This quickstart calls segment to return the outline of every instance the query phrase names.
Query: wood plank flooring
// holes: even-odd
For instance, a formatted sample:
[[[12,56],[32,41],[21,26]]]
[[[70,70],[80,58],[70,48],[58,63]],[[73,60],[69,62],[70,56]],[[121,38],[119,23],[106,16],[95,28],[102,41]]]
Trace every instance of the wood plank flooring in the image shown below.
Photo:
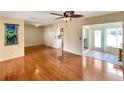
[[[76,80],[74,81],[81,80],[124,80],[124,70],[120,68],[116,65],[114,65],[110,63],[104,62],[94,59],[93,58],[83,57],[66,52],[62,52],[59,50],[52,48],[44,46],[36,46],[34,47],[30,47],[25,49],[25,53],[26,53],[25,57],[22,57],[6,61],[2,62],[0,62],[0,80],[44,80],[42,81],[51,80],[57,80],[55,81],[62,80],[66,81],[69,80]]]

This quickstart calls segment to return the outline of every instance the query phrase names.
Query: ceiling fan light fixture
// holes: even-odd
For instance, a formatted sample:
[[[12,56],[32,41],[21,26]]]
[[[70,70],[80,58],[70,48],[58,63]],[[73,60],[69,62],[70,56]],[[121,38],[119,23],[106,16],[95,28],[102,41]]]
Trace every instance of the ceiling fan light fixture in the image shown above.
[[[66,22],[68,22],[72,19],[70,17],[66,17],[62,19]]]

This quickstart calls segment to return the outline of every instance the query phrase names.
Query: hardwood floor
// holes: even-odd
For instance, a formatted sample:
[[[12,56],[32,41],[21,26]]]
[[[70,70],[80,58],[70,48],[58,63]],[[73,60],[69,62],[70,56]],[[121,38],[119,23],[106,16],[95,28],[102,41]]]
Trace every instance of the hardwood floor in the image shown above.
[[[44,46],[36,46],[34,47],[30,47],[25,49],[26,56],[2,62],[0,62],[0,80],[124,80],[124,70],[120,68],[116,65],[114,65],[110,63],[104,62],[98,60],[92,59],[94,58],[83,57],[66,52],[62,52],[59,50],[52,48]]]

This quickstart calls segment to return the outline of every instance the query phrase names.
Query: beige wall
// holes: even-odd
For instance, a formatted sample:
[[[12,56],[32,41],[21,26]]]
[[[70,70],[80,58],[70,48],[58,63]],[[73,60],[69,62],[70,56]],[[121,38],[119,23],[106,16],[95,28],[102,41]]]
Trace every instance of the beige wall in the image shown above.
[[[64,50],[75,54],[81,55],[82,53],[82,40],[80,39],[82,36],[82,20],[73,20],[67,24],[67,27],[65,27],[64,32]]]
[[[68,52],[74,53],[80,55],[82,54],[81,48],[82,46],[80,38],[82,36],[81,32],[82,34],[82,20],[77,20],[75,21],[73,20],[69,22],[70,23],[64,24],[62,23],[53,25],[46,27],[44,27],[43,36],[43,43],[46,45],[56,48],[56,44],[57,44],[55,36],[56,36],[57,31],[58,27],[63,27],[64,29],[64,50]]]
[[[1,19],[0,22],[0,61],[2,61],[14,58],[24,56],[24,21],[20,20],[10,19]],[[19,24],[19,44],[17,45],[8,46],[4,46],[4,40],[5,42],[4,33],[5,35],[4,30],[4,23],[17,24]]]
[[[57,26],[55,25],[50,25],[52,26],[44,27],[43,30],[43,44],[49,46],[56,48],[57,47],[56,44],[56,38],[55,38],[57,31]]]
[[[42,32],[43,32],[41,27],[37,27],[29,25],[25,25],[25,47],[33,46],[40,45],[43,43],[42,36]]]
[[[82,20],[73,20],[66,24],[68,26],[63,25],[63,23],[62,23],[55,25],[43,28],[45,29],[44,32],[43,36],[44,36],[43,38],[44,44],[52,46],[52,47],[55,46],[55,40],[53,39],[55,34],[56,30],[57,27],[60,26],[64,28],[64,50],[70,52],[81,55],[82,53],[82,41],[78,39],[82,36],[82,26],[84,25],[99,24],[104,23],[119,22],[121,21],[124,22],[124,12],[117,12],[119,13],[115,13],[101,16],[94,17],[90,18],[86,18]],[[52,34],[53,32],[54,34]]]

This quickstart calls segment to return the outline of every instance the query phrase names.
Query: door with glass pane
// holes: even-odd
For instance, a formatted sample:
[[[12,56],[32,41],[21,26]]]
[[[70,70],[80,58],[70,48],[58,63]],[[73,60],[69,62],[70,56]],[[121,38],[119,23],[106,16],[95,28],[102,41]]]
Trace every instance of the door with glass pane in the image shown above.
[[[102,31],[100,30],[95,30],[94,33],[94,49],[97,50],[102,50]]]

